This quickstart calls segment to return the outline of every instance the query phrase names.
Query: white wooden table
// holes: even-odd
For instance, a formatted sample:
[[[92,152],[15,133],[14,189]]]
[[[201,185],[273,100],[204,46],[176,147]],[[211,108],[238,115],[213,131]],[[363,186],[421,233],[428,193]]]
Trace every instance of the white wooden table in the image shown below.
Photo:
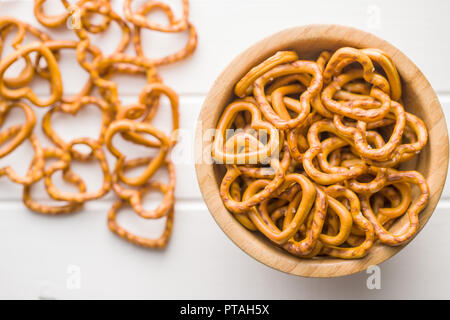
[[[450,184],[446,187],[442,199],[429,223],[413,242],[393,258],[381,265],[381,290],[369,290],[365,284],[369,274],[363,273],[336,279],[308,279],[287,275],[271,269],[250,258],[231,242],[214,222],[202,200],[195,177],[194,165],[191,159],[193,130],[204,97],[215,78],[232,58],[255,41],[285,28],[310,23],[336,23],[354,26],[374,33],[394,44],[413,60],[428,78],[440,97],[445,112],[450,109],[450,65],[447,60],[450,55],[450,2],[437,0],[304,1],[288,0],[191,0],[191,19],[199,31],[198,49],[190,59],[160,69],[165,82],[181,95],[181,123],[186,132],[177,152],[176,216],[173,236],[166,251],[158,252],[136,247],[115,236],[106,228],[106,214],[113,200],[111,193],[101,200],[88,203],[82,212],[64,217],[48,217],[29,212],[21,202],[21,188],[11,183],[4,177],[0,179],[0,298],[54,299],[83,298],[128,298],[149,299],[172,298],[310,299],[321,298],[450,298],[450,200]],[[75,120],[68,116],[55,117],[55,127],[64,138],[80,136],[95,136],[99,126],[99,116],[94,108],[89,108]],[[187,35],[157,35],[150,31],[144,31],[145,51],[156,56],[182,46]],[[76,65],[74,54],[69,52],[61,58],[66,93],[76,93],[87,75]],[[0,15],[12,15],[37,25],[32,12],[32,1],[0,0]],[[161,223],[140,220],[125,209],[118,221],[142,235],[157,235]],[[124,104],[135,100],[144,82],[128,77],[117,77]],[[30,145],[23,145],[11,155],[0,160],[0,167],[9,162],[23,174],[32,152]],[[101,179],[98,168],[75,166],[76,170],[86,179],[90,188],[99,187]],[[113,27],[109,34],[96,38],[95,43],[107,52],[114,48],[118,29]],[[169,121],[163,111],[158,116],[160,128],[167,128]],[[72,31],[54,32],[54,38],[74,38]],[[42,185],[32,194],[38,199],[45,199]],[[49,1],[55,13],[60,9],[59,0]],[[45,85],[37,84],[36,91],[46,95]],[[146,205],[154,205],[159,197],[150,197]],[[128,152],[145,154],[145,150],[134,148]],[[18,112],[8,123],[21,120]],[[121,1],[113,1],[121,14]],[[177,5],[182,1],[166,0]],[[166,102],[160,109],[168,108]]]

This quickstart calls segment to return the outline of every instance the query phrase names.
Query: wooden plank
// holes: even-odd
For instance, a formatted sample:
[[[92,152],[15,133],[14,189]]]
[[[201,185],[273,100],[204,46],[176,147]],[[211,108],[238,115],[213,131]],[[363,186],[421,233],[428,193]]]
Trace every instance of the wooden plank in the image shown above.
[[[387,0],[355,1],[354,0],[311,2],[283,0],[251,0],[247,1],[235,0],[222,1],[200,0],[191,0],[191,19],[197,28],[199,35],[199,42],[197,50],[194,55],[186,60],[160,69],[165,81],[179,92],[205,94],[218,75],[231,60],[251,44],[282,29],[305,24],[318,23],[334,23],[348,25],[370,31],[394,44],[415,62],[431,82],[436,91],[450,92],[450,85],[445,75],[450,73],[450,66],[444,62],[450,54],[450,41],[440,41],[449,37],[450,21],[442,18],[442,12],[450,12],[450,2],[435,0],[425,2],[418,0],[401,0],[393,2]],[[144,31],[143,35],[147,53],[156,56],[161,56],[183,46],[186,38],[185,34],[167,34],[163,35],[150,31]],[[36,25],[31,8],[31,1],[0,2],[2,14],[11,16],[21,11],[21,18]],[[97,39],[95,43],[104,43],[105,51],[110,52],[115,46],[118,28],[111,26],[111,31]],[[67,93],[76,92],[73,83],[80,83],[84,76],[83,72],[64,72]],[[58,32],[55,38],[73,38],[73,31]],[[138,94],[138,87],[129,85],[125,90],[130,94]],[[73,62],[62,61],[62,70],[69,70]],[[121,13],[121,1],[114,1],[117,11]]]
[[[166,251],[159,252],[136,247],[116,237],[106,227],[106,205],[98,204],[79,214],[58,218],[44,217],[25,212],[14,204],[5,204],[0,207],[0,249],[3,261],[0,265],[0,298],[57,299],[80,298],[116,298],[159,299],[163,298],[206,299],[325,299],[333,298],[388,299],[450,298],[450,281],[447,275],[450,265],[450,258],[441,251],[450,245],[450,239],[444,236],[450,225],[449,204],[439,209],[416,239],[396,256],[381,265],[381,290],[370,290],[365,286],[369,275],[364,272],[347,277],[332,279],[311,279],[292,276],[271,269],[257,262],[245,254],[232,243],[217,226],[204,206],[185,203],[178,203],[173,236]],[[125,210],[120,217],[125,218],[125,226],[139,230],[141,234],[155,234],[154,221],[138,221]],[[75,276],[80,271],[80,288],[76,288]],[[433,277],[428,273],[433,269]],[[424,278],[428,281],[415,281]],[[436,257],[440,258],[436,264]]]
[[[171,153],[171,158],[175,165],[177,178],[176,195],[177,199],[201,199],[195,174],[194,166],[193,143],[196,121],[203,97],[188,97],[180,98],[180,140]],[[78,117],[74,118],[70,115],[55,114],[52,118],[53,129],[67,142],[77,137],[98,137],[101,120],[100,114],[95,107],[88,107],[82,111]],[[30,142],[25,142],[10,154],[0,160],[0,168],[10,164],[19,174],[25,175],[33,154]],[[101,186],[102,174],[95,162],[84,165],[75,162],[74,172],[80,173],[92,191]],[[168,99],[163,98],[158,112],[153,122],[157,128],[163,130],[166,134],[170,134],[171,126],[170,106]],[[22,187],[10,182],[7,177],[3,175],[0,179],[0,200],[20,200],[22,196]],[[131,158],[153,155],[154,151],[144,148],[140,148],[119,138],[112,140],[119,146],[123,153]],[[10,115],[5,123],[5,128],[21,122],[24,116],[19,112],[15,112]],[[42,131],[38,122],[34,131],[44,146],[50,146],[51,144]],[[36,199],[46,199],[43,184],[39,184],[33,194]],[[109,152],[105,146],[104,150],[107,154],[111,170],[114,168],[115,159]],[[137,98],[127,96],[122,100],[126,104],[135,102]],[[35,108],[39,119],[45,114],[46,110],[42,108]],[[156,179],[166,179],[166,175],[163,171],[154,178]],[[106,197],[112,199],[112,194]]]

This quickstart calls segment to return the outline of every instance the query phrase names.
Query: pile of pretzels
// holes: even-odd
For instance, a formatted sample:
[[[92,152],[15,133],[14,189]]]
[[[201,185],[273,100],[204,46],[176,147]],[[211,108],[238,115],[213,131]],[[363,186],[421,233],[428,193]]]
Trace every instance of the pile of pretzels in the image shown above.
[[[367,256],[376,241],[389,246],[403,245],[415,235],[419,227],[419,214],[427,204],[430,194],[426,179],[417,170],[401,171],[400,165],[416,156],[427,144],[428,134],[424,122],[416,116],[406,111],[402,103],[402,89],[400,77],[394,63],[385,52],[373,48],[361,49],[342,47],[333,52],[322,51],[316,60],[300,60],[295,51],[280,51],[253,68],[235,85],[234,92],[237,98],[225,107],[219,120],[212,148],[212,156],[216,163],[226,168],[220,187],[220,195],[225,206],[246,229],[261,233],[269,240],[295,256],[306,258],[325,256],[344,259],[354,259]],[[400,232],[389,231],[396,220],[403,224]]]
[[[53,39],[44,31],[12,17],[0,17],[0,123],[3,123],[12,109],[21,109],[25,116],[24,124],[14,125],[0,132],[0,158],[5,157],[26,141],[30,142],[34,150],[26,176],[19,176],[9,165],[0,169],[0,176],[7,176],[11,181],[23,185],[23,202],[31,210],[42,214],[53,215],[70,213],[80,210],[85,202],[103,197],[112,189],[117,198],[108,214],[108,226],[116,234],[133,243],[150,248],[163,248],[169,240],[173,226],[175,177],[174,165],[168,158],[171,149],[177,142],[177,130],[179,126],[179,101],[176,92],[163,83],[156,67],[179,61],[192,54],[197,45],[197,35],[194,26],[188,21],[189,5],[187,0],[182,0],[183,8],[182,17],[177,17],[170,6],[163,2],[147,1],[133,12],[131,0],[125,0],[123,4],[124,18],[114,11],[109,0],[81,0],[73,5],[66,0],[60,0],[67,10],[59,15],[47,15],[44,8],[45,0],[34,0],[34,16],[43,26],[56,29],[70,27],[78,37],[78,41]],[[54,113],[76,114],[80,109],[93,104],[102,112],[101,129],[96,139],[81,137],[65,142],[53,128],[50,121]],[[141,28],[164,32],[182,32],[188,30],[189,36],[186,46],[181,50],[166,57],[156,58],[147,57],[142,47]],[[116,220],[117,211],[125,205],[130,205],[139,216],[146,219],[166,218],[164,231],[159,238],[153,239],[137,236],[121,227]],[[79,94],[71,96],[65,94],[58,62],[61,50],[74,50],[79,64],[90,76]],[[118,92],[117,84],[110,78],[116,74],[146,77],[146,84],[135,103],[128,105],[122,104]],[[71,170],[71,164],[75,161],[86,163],[98,163],[103,173],[103,183],[98,191],[90,191],[81,177]],[[106,55],[90,41],[91,35],[106,32],[112,23],[121,28],[120,42],[112,54]],[[157,150],[157,156],[129,159],[115,147],[112,140],[118,133],[128,142]],[[171,105],[172,129],[169,135],[152,125],[152,120],[157,112],[161,96],[167,96]],[[34,132],[37,121],[33,107],[48,109],[42,120],[42,130],[53,144],[45,148]],[[44,181],[45,189],[55,205],[42,204],[31,197],[31,189],[40,180]],[[151,191],[161,192],[164,196],[162,202],[153,210],[146,210],[142,204],[142,196]],[[39,79],[49,82],[51,93],[47,98],[38,97],[31,87],[32,80]],[[63,179],[77,188],[77,192],[60,191],[51,177],[59,170],[62,174]],[[169,20],[168,25],[153,23],[146,15],[155,10],[163,11]],[[24,66],[17,77],[4,76],[10,66],[20,60],[24,61]],[[160,169],[169,171],[169,183],[162,183],[151,178]],[[14,35],[12,43],[13,53],[1,57],[6,37]],[[115,165],[111,169],[106,160],[106,148],[115,158]],[[131,177],[125,172],[138,167],[145,168],[138,176]],[[90,153],[75,150],[76,145],[84,145],[90,148]],[[95,23],[91,19],[95,16],[101,16],[101,22]],[[134,54],[126,53],[127,48],[133,46]]]

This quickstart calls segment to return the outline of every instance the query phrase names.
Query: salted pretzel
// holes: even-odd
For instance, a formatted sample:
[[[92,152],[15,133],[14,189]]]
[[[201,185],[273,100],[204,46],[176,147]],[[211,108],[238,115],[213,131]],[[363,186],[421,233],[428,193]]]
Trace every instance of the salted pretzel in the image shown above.
[[[103,197],[112,188],[119,199],[113,206],[108,215],[108,225],[111,230],[131,242],[151,248],[163,248],[171,235],[174,215],[175,197],[175,169],[173,163],[166,157],[178,141],[179,117],[179,100],[176,92],[164,84],[155,67],[178,61],[192,54],[197,44],[197,31],[188,19],[189,7],[187,0],[182,0],[184,14],[178,19],[169,6],[161,2],[148,1],[135,11],[131,12],[131,1],[125,1],[123,8],[127,21],[115,12],[109,0],[79,0],[73,3],[66,0],[60,0],[66,11],[55,15],[46,14],[45,0],[34,0],[34,11],[36,19],[44,26],[51,28],[67,27],[73,30],[78,40],[53,40],[47,33],[13,17],[0,17],[0,126],[7,122],[11,110],[20,109],[24,115],[24,122],[0,130],[0,158],[7,156],[28,140],[35,151],[26,174],[20,177],[8,163],[0,169],[0,176],[6,176],[13,182],[23,185],[22,201],[31,210],[42,214],[53,215],[72,213],[81,209],[85,202]],[[70,141],[63,140],[52,126],[52,115],[60,112],[74,115],[87,105],[93,105],[100,109],[102,116],[99,135],[95,138],[79,137]],[[158,58],[146,58],[142,48],[141,28],[167,32],[180,32],[189,29],[189,38],[184,48],[166,57]],[[166,227],[160,239],[147,239],[131,234],[118,225],[115,219],[117,211],[128,202],[140,217],[151,219],[166,217]],[[77,62],[89,74],[86,82],[79,92],[71,96],[67,96],[63,86],[59,65],[62,50],[75,50]],[[147,83],[140,93],[138,101],[127,105],[122,104],[117,85],[111,78],[117,74],[145,75]],[[73,160],[85,163],[97,162],[103,174],[103,185],[96,191],[87,190],[84,180],[71,170]],[[158,151],[156,156],[129,160],[113,145],[112,138],[119,132],[127,142],[142,145]],[[105,33],[113,23],[118,25],[121,31],[119,43],[111,54],[104,54],[92,41],[92,35]],[[167,135],[152,123],[159,108],[160,98],[164,95],[170,100],[172,127]],[[30,104],[40,107],[49,107],[42,119],[42,129],[54,146],[43,148],[34,131],[37,118]],[[142,197],[152,189],[164,193],[164,199],[155,210],[143,209]],[[32,198],[32,189],[38,181],[43,181],[46,192],[54,204],[43,204]],[[30,86],[38,76],[50,83],[50,96],[45,98],[39,97]],[[168,26],[151,22],[144,16],[156,9],[164,11],[170,21]],[[76,187],[79,191],[67,192],[58,189],[53,180],[56,171],[61,171],[63,180]],[[162,167],[167,167],[169,174],[169,182],[165,184],[152,180],[153,174]],[[24,62],[24,66],[15,77],[6,76],[10,66],[20,60]],[[110,170],[103,148],[104,144],[116,158],[115,166]],[[129,177],[126,172],[136,167],[145,167],[143,173],[136,177]],[[13,37],[11,44],[14,51],[6,56],[2,54],[8,37]],[[77,145],[85,145],[91,149],[88,153],[78,151]],[[125,53],[132,40],[136,54]],[[275,135],[273,143],[282,144],[284,140]],[[283,172],[287,170],[289,158],[286,154]],[[288,197],[292,190],[288,187],[282,197]],[[93,16],[101,16],[99,22],[94,22]],[[36,41],[27,43],[28,37],[32,37]],[[157,139],[147,139],[148,133]],[[233,195],[238,190],[234,184]],[[241,122],[248,121],[248,114]]]
[[[141,190],[146,186],[145,184],[137,189],[125,188],[121,186],[119,176],[118,169],[113,175],[112,181],[113,183],[113,189],[118,196],[122,199],[129,201],[130,204],[135,212],[140,216],[147,219],[157,219],[166,215],[173,208],[174,204],[175,176],[175,168],[172,162],[167,159],[164,164],[167,167],[169,175],[169,183],[165,186],[164,191],[160,189],[164,194],[164,197],[160,205],[156,208],[152,210],[145,210],[142,205],[142,200],[141,198],[142,194]],[[127,161],[126,161],[120,169],[124,171],[140,166],[145,165],[151,162],[152,158],[139,158]]]
[[[242,174],[236,166],[228,165],[227,167],[227,171],[220,187],[220,195],[226,207],[231,211],[235,213],[241,213],[248,210],[251,207],[259,203],[274,193],[277,188],[281,186],[287,169],[290,163],[290,158],[288,149],[284,146],[284,154],[282,160],[275,159],[271,161],[271,166],[275,171],[273,180],[270,180],[268,184],[264,186],[263,190],[255,194],[244,196],[241,202],[234,200],[229,191],[232,183]]]
[[[92,96],[83,96],[71,104],[64,104],[64,103],[57,105],[49,110],[42,119],[42,128],[47,137],[56,145],[62,149],[66,149],[68,144],[55,132],[51,124],[51,118],[54,113],[61,112],[68,113],[74,115],[83,107],[89,105],[93,105],[99,108],[102,114],[102,122],[98,138],[96,139],[99,144],[103,144],[105,133],[109,125],[113,119],[113,114],[109,106],[103,99]],[[92,160],[94,157],[93,149],[90,154],[84,154],[74,149],[71,149],[71,154],[74,159],[83,161]]]
[[[315,201],[314,206],[310,214],[312,218],[307,223],[307,230],[303,239],[298,241],[293,237],[286,243],[283,246],[284,249],[293,254],[300,257],[307,257],[318,253],[313,253],[314,249],[318,246],[320,242],[318,241],[324,224],[327,211],[327,207],[328,203],[325,193],[320,188],[316,188],[316,197]]]
[[[35,16],[39,23],[47,27],[52,28],[58,27],[64,24],[70,16],[70,12],[66,10],[66,11],[60,14],[56,15],[49,15],[45,14],[44,9],[44,5],[47,0],[34,0],[34,12]],[[70,2],[67,0],[61,0],[61,2],[67,10],[70,6]]]
[[[23,201],[26,207],[35,212],[46,215],[55,215],[72,213],[80,210],[83,206],[83,202],[70,202],[60,205],[53,205],[41,204],[35,201],[31,196],[32,188],[35,182],[23,185]],[[86,192],[86,186],[83,180],[75,173],[69,170],[64,170],[62,176],[64,180],[77,186],[80,193]],[[43,149],[44,159],[52,158],[56,158],[63,162],[70,161],[70,158],[65,154],[63,150],[58,148],[51,147]]]
[[[292,51],[280,51],[275,54],[267,59],[266,60],[250,70],[236,85],[234,91],[236,95],[241,98],[251,94],[253,91],[253,85],[254,81],[258,79],[262,75],[276,66],[283,64],[292,62],[298,60],[298,54]]]
[[[141,73],[145,73],[148,83],[159,82],[159,77],[153,64],[147,59],[140,57],[136,57],[125,54],[118,53],[105,57],[100,57],[94,60],[92,64],[91,76],[96,86],[98,86],[103,98],[117,109],[119,108],[119,95],[117,85],[115,82],[108,79],[112,75],[111,70],[115,72],[132,74]],[[111,72],[105,72],[109,70]]]
[[[166,3],[153,1],[144,2],[140,8],[134,13],[131,12],[131,1],[127,0],[124,3],[124,12],[126,19],[134,24],[133,42],[136,53],[139,56],[145,56],[141,39],[141,32],[142,28],[164,32],[180,32],[188,29],[189,35],[185,46],[179,51],[164,57],[156,58],[147,58],[156,66],[170,64],[186,58],[192,54],[196,47],[198,38],[196,28],[188,20],[188,0],[183,0],[183,19],[176,19],[174,14],[171,9]],[[148,21],[145,16],[155,9],[163,10],[167,16],[170,24],[169,26],[164,26],[154,23]]]
[[[292,219],[288,224],[288,226],[281,231],[272,228],[273,226],[268,225],[265,220],[261,215],[262,212],[259,211],[255,208],[249,211],[248,215],[257,228],[272,241],[278,244],[284,244],[295,234],[302,223],[306,218],[314,203],[314,199],[316,198],[316,191],[314,186],[310,180],[303,175],[295,174],[285,176],[286,181],[291,181],[300,185],[302,190],[302,198],[297,208],[295,208],[295,213]],[[260,179],[251,184],[244,193],[243,201],[246,201],[255,195],[257,190],[265,187],[271,182],[269,181]]]
[[[392,134],[389,139],[389,141],[379,148],[371,148],[367,142],[366,133],[367,124],[362,121],[358,121],[356,127],[346,126],[342,123],[342,116],[338,115],[334,115],[333,122],[338,132],[345,137],[353,139],[354,146],[362,157],[375,160],[385,160],[389,158],[391,154],[401,142],[403,133],[406,123],[406,114],[402,105],[394,101],[392,102],[390,111],[395,117],[395,125]]]
[[[300,60],[295,52],[287,51],[278,52],[250,70],[235,86],[236,99],[226,106],[219,118],[211,149],[211,155],[216,164],[226,169],[220,184],[220,195],[224,205],[245,228],[259,233],[288,252],[300,258],[312,258],[324,256],[343,259],[357,259],[368,255],[376,241],[389,246],[401,245],[410,240],[419,230],[419,215],[428,202],[429,192],[425,178],[418,171],[401,171],[397,165],[413,158],[425,147],[428,139],[427,130],[422,120],[406,111],[408,106],[401,103],[402,88],[399,74],[393,62],[385,52],[374,48],[359,49],[345,47],[332,52],[322,51],[316,60]],[[415,197],[411,185],[418,186],[420,193]],[[269,136],[265,138],[258,129],[263,129]]]
[[[117,159],[115,167],[115,171],[118,172],[119,179],[130,186],[142,186],[156,171],[163,163],[170,148],[170,140],[162,131],[149,124],[136,122],[129,120],[115,120],[108,128],[105,134],[105,144],[109,150]],[[123,174],[123,168],[125,160],[125,156],[113,145],[112,140],[113,136],[120,132],[139,132],[148,134],[158,139],[161,144],[158,154],[148,163],[143,173],[136,177],[128,177]]]
[[[135,110],[143,111],[150,108],[146,106],[151,102],[151,97],[160,97],[161,94],[167,96],[170,102],[172,117],[172,128],[170,136],[170,146],[174,146],[177,142],[179,125],[179,98],[175,91],[166,85],[158,82],[154,82],[146,85],[144,89],[141,92],[138,105],[131,106]],[[159,147],[162,145],[157,141],[146,139],[140,135],[133,132],[130,132],[124,135],[124,138],[137,144],[144,145],[150,147]],[[136,116],[130,116],[129,111],[132,109],[128,106],[125,106],[126,110],[119,110],[116,119],[126,118],[135,118]],[[149,122],[154,115],[154,113],[148,113],[143,122]],[[120,109],[125,109],[122,105]],[[153,106],[149,107],[153,109]],[[154,108],[155,112],[156,108]]]
[[[215,138],[212,147],[212,155],[215,160],[227,164],[232,164],[259,163],[265,161],[279,149],[280,138],[279,135],[278,130],[269,123],[263,120],[260,112],[256,105],[253,103],[245,101],[236,101],[226,107],[219,121]],[[245,152],[236,154],[232,153],[226,153],[223,151],[224,147],[226,130],[229,129],[237,114],[237,113],[244,111],[249,111],[252,117],[251,124],[251,127],[256,130],[261,130],[270,135],[270,138],[265,146],[249,152]]]
[[[50,40],[50,36],[42,31],[26,23],[11,17],[0,17],[0,59],[2,55],[5,40],[12,30],[16,29],[16,33],[12,41],[11,46],[17,50],[22,44],[28,33],[29,34],[41,41],[46,41]],[[8,77],[4,77],[4,81],[7,87],[14,88],[22,87],[30,83],[34,76],[35,72],[31,58],[28,56],[23,57],[25,64],[19,75],[13,78]]]
[[[167,214],[163,233],[159,238],[155,239],[150,239],[135,235],[125,229],[118,224],[116,218],[116,213],[128,202],[125,200],[117,200],[113,205],[108,213],[108,226],[111,231],[130,242],[144,247],[160,249],[165,247],[169,239],[172,232],[174,216],[174,209],[172,206]],[[152,189],[157,189],[164,193],[168,192],[167,191],[167,186],[161,183],[157,182],[149,182],[146,186],[139,191],[141,195],[146,192]]]
[[[21,98],[25,98],[32,102],[35,105],[41,107],[46,107],[60,100],[62,96],[63,88],[61,77],[57,61],[50,49],[40,42],[33,42],[21,47],[0,61],[0,95],[7,99],[16,100]],[[21,57],[26,56],[32,52],[39,52],[46,61],[51,74],[50,83],[51,93],[49,99],[43,100],[36,95],[30,87],[26,86],[14,89],[8,88],[3,79],[6,71],[11,65]]]
[[[81,27],[73,29],[78,37],[81,41],[80,44],[85,46],[90,44],[89,33],[93,32],[91,23],[86,24],[89,14],[95,13],[103,16],[105,19],[113,21],[120,27],[122,34],[120,41],[114,51],[114,53],[123,53],[131,40],[131,30],[127,23],[112,9],[109,1],[100,0],[98,1],[83,1],[77,4],[79,12]],[[94,34],[100,31],[104,31],[105,27],[100,27],[100,30],[94,30]]]
[[[374,229],[371,223],[365,218],[361,212],[359,198],[354,192],[340,185],[334,185],[326,188],[326,193],[334,198],[339,197],[343,197],[349,201],[350,210],[354,224],[364,231],[365,235],[365,240],[355,247],[349,248],[343,248],[336,246],[329,246],[326,243],[322,251],[328,255],[345,259],[352,259],[365,256],[367,252],[371,247],[375,239]]]
[[[8,137],[6,145],[0,145],[0,158],[2,158],[11,152],[15,149],[26,139],[30,136],[33,130],[36,123],[36,117],[34,111],[28,105],[23,102],[17,101],[13,101],[9,102],[0,100],[0,127],[2,126],[10,111],[14,108],[21,108],[25,116],[25,122],[22,126],[18,127],[18,132]]]
[[[61,50],[66,49],[76,50],[78,45],[78,41],[66,40],[49,40],[45,42],[45,46],[49,48],[54,54],[56,58],[56,56]],[[89,96],[94,87],[94,84],[91,76],[89,76],[79,93],[69,97],[65,96],[61,97],[61,101],[65,103],[78,103],[78,101],[85,96]],[[51,73],[47,65],[45,68],[40,67],[40,60],[42,56],[38,53],[36,56],[35,61],[36,71],[43,77],[50,80]],[[94,60],[102,55],[101,50],[94,45],[90,44],[86,49],[86,53],[88,53],[92,56]],[[91,67],[91,63],[86,63],[81,66],[87,71],[89,71]]]
[[[307,61],[299,60],[288,65],[277,66],[258,78],[254,83],[254,95],[264,116],[278,129],[285,129],[297,127],[300,124],[305,120],[310,111],[311,105],[311,101],[314,96],[318,94],[322,87],[322,77],[320,69],[316,63]],[[265,84],[270,80],[277,77],[292,74],[294,73],[305,73],[309,74],[313,77],[309,86],[305,92],[301,94],[300,99],[301,112],[293,119],[286,120],[281,118],[272,108],[272,107],[265,96],[264,91]],[[283,101],[274,100],[272,104],[279,102],[283,103]],[[284,108],[281,106],[275,107],[275,109]]]
[[[98,161],[103,174],[103,182],[101,188],[96,191],[88,191],[77,193],[61,191],[57,189],[52,180],[52,175],[57,171],[70,169],[70,162],[59,162],[51,164],[47,170],[44,179],[45,187],[48,193],[53,199],[57,200],[73,202],[84,202],[102,197],[110,190],[112,182],[108,164],[104,152],[101,147],[101,146],[96,140],[89,138],[76,138],[66,145],[65,151],[70,154],[73,149],[73,146],[82,144],[88,146],[92,151],[93,156]]]
[[[366,122],[371,122],[381,120],[389,112],[391,104],[391,100],[388,94],[387,94],[377,87],[373,86],[369,95],[376,100],[375,102],[366,99],[358,100],[352,100],[344,102],[340,102],[333,99],[335,94],[341,87],[350,82],[364,77],[364,71],[359,69],[353,69],[346,73],[341,74],[334,78],[334,80],[325,87],[321,94],[321,98],[325,107],[330,111],[336,114],[344,116],[349,118]]]
[[[22,176],[16,173],[16,172],[10,165],[0,168],[0,177],[6,175],[11,181],[21,185],[25,185],[33,183],[41,179],[44,173],[44,169],[45,163],[44,158],[43,149],[39,140],[35,134],[31,133],[28,137],[34,151],[34,155],[31,162],[26,174]],[[21,128],[20,124],[19,126],[12,126],[6,130],[0,133],[0,144],[12,137],[17,136]]]

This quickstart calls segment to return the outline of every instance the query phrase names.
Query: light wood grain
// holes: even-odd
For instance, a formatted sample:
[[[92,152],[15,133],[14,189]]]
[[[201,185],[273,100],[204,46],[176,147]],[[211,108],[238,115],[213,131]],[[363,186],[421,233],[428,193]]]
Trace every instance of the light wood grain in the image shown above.
[[[376,243],[367,256],[359,260],[319,259],[300,259],[283,251],[262,237],[245,229],[225,208],[219,195],[219,186],[221,178],[215,166],[202,159],[211,141],[202,141],[208,129],[215,128],[219,117],[223,109],[233,96],[232,91],[234,85],[249,69],[277,51],[289,49],[297,51],[302,58],[314,58],[323,50],[334,50],[340,47],[349,46],[360,48],[372,47],[384,50],[393,60],[402,78],[403,90],[403,98],[406,110],[422,118],[429,131],[429,142],[416,160],[416,170],[420,171],[427,179],[431,192],[429,203],[420,216],[420,229],[422,229],[434,211],[442,191],[448,167],[448,134],[445,119],[438,98],[426,78],[410,59],[389,43],[373,35],[354,28],[335,25],[312,25],[284,30],[255,44],[235,58],[215,81],[206,98],[200,114],[196,138],[197,177],[203,197],[211,213],[218,224],[231,240],[249,255],[269,266],[284,272],[309,277],[336,277],[355,273],[364,270],[369,266],[381,263],[399,252],[405,246],[390,247]],[[401,220],[392,227],[392,232],[401,232],[408,224]]]

